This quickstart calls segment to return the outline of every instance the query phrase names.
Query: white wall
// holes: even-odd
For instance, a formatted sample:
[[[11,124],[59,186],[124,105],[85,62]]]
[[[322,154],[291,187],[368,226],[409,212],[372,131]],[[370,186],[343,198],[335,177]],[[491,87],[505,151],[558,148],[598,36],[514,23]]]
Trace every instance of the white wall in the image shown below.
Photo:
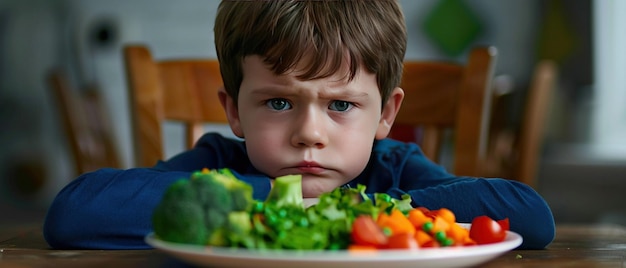
[[[592,151],[596,157],[609,158],[618,158],[626,160],[626,53],[626,16],[626,1],[612,0],[595,1],[594,2],[594,37],[596,44],[594,51],[596,56],[594,64],[594,74],[597,78],[594,90],[593,122],[591,144]]]

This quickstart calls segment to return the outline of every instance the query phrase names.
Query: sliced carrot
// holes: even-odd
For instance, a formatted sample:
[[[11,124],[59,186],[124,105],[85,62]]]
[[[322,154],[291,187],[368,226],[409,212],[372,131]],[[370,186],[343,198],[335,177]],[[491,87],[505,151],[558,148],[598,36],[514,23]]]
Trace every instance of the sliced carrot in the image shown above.
[[[376,222],[381,228],[384,226],[391,220],[391,216],[385,212],[381,212],[383,213],[379,213],[377,219],[376,218]]]
[[[450,224],[449,228],[446,233],[447,236],[455,241],[455,245],[463,244],[466,239],[469,239],[469,231],[456,223],[452,224]]]
[[[445,220],[449,223],[456,223],[456,221],[455,214],[450,210],[446,208],[441,208],[439,209],[434,211],[435,214]]]
[[[416,229],[413,225],[408,219],[400,210],[394,209],[391,214],[387,215],[383,213],[379,216],[377,222],[381,228],[387,228],[391,230],[391,234],[393,235],[406,233],[412,235],[414,234]]]
[[[422,247],[433,240],[433,237],[424,231],[419,229],[415,232],[414,236],[420,247]]]
[[[431,222],[432,220],[430,217],[426,216],[422,210],[418,209],[413,209],[409,211],[408,215],[408,219],[416,229],[421,229],[425,222]]]
[[[447,233],[448,229],[450,228],[450,224],[443,218],[439,216],[436,216],[434,221],[433,222],[433,227],[431,231],[432,234],[442,231]]]
[[[463,246],[468,246],[477,245],[477,242],[476,242],[468,236],[462,243],[459,244]]]

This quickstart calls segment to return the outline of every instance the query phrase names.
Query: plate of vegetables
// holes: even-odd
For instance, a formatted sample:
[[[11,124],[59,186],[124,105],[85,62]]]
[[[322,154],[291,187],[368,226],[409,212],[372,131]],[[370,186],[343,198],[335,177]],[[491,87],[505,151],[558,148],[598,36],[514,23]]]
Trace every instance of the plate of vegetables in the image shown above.
[[[476,217],[472,223],[457,223],[453,212],[445,208],[433,210],[422,207],[412,208],[409,195],[397,200],[384,193],[365,194],[365,187],[360,185],[356,188],[340,188],[321,195],[315,204],[308,206],[304,204],[301,192],[301,178],[298,174],[276,178],[272,190],[265,201],[253,201],[251,187],[233,176],[228,169],[206,170],[194,172],[191,177],[182,179],[169,187],[153,214],[153,232],[145,237],[146,243],[181,260],[195,265],[217,267],[360,267],[454,267],[478,265],[519,246],[522,242],[522,236],[508,230],[508,219],[494,220],[486,216]]]

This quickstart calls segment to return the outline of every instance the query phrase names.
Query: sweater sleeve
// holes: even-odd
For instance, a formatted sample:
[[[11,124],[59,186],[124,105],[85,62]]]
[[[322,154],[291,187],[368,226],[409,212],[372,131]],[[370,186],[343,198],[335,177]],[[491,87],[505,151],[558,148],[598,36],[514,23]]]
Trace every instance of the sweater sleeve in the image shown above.
[[[138,249],[149,248],[142,239],[152,230],[151,221],[152,211],[157,205],[168,186],[176,180],[190,176],[190,172],[167,172],[151,169],[138,169],[120,170],[107,168],[84,174],[74,180],[59,192],[48,210],[43,229],[45,239],[51,247],[61,249],[75,248],[96,249]]]
[[[105,168],[81,175],[63,188],[57,195],[48,209],[43,228],[44,237],[51,247],[61,249],[79,248],[84,249],[146,249],[150,247],[144,242],[144,238],[152,229],[151,217],[154,209],[160,201],[167,188],[178,179],[190,177],[192,171],[199,170],[204,167],[213,168],[230,167],[231,159],[240,159],[241,147],[238,143],[210,135],[203,138],[196,148],[182,153],[165,162],[160,162],[153,168],[134,168],[125,170]],[[253,186],[253,198],[262,200],[268,195],[270,188],[270,178],[247,170],[253,170],[245,165],[246,161],[238,161],[239,165],[232,165],[247,173],[234,171],[235,176]]]
[[[552,242],[555,236],[555,224],[551,210],[546,202],[534,189],[520,182],[498,178],[487,178],[459,177],[448,173],[440,166],[427,159],[416,145],[401,145],[397,143],[383,143],[379,148],[379,153],[373,155],[373,166],[378,167],[371,170],[373,176],[391,178],[387,180],[373,180],[368,183],[377,190],[386,192],[397,199],[403,194],[410,194],[414,206],[423,206],[430,209],[447,208],[454,212],[458,222],[470,223],[475,216],[486,215],[496,220],[510,218],[510,229],[523,237],[522,249],[542,249]]]
[[[543,249],[553,241],[555,234],[555,223],[550,209],[542,197],[530,187],[516,181],[494,178],[474,178],[461,177],[447,180],[439,185],[406,191],[412,198],[415,206],[423,206],[433,210],[444,207],[454,211],[458,222],[470,223],[475,216],[486,215],[496,220],[509,218],[511,231],[518,233],[523,237],[522,249]],[[403,192],[398,190],[394,191]]]

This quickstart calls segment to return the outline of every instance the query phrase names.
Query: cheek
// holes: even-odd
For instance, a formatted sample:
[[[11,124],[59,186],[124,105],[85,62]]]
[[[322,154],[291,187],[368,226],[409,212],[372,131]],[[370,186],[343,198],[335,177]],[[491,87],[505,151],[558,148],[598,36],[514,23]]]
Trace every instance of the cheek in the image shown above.
[[[255,123],[246,125],[245,130],[245,136],[246,148],[248,152],[248,156],[254,167],[267,175],[274,176],[272,171],[276,169],[276,165],[281,162],[281,151],[284,151],[284,131],[278,131],[282,128],[276,127],[267,127],[263,124]],[[258,119],[256,122],[260,122]]]
[[[340,127],[331,132],[332,134],[330,145],[332,147],[333,157],[336,163],[340,163],[342,169],[345,176],[350,180],[358,176],[364,169],[369,161],[374,140],[377,124],[374,116],[369,118],[364,117],[352,118],[349,123],[347,122]]]
[[[364,169],[369,161],[373,144],[373,140],[372,135],[354,135],[350,136],[346,135],[346,137],[336,144],[340,148],[336,148],[337,152],[342,152],[343,157],[342,161],[344,170],[348,178],[352,179],[359,175]]]

